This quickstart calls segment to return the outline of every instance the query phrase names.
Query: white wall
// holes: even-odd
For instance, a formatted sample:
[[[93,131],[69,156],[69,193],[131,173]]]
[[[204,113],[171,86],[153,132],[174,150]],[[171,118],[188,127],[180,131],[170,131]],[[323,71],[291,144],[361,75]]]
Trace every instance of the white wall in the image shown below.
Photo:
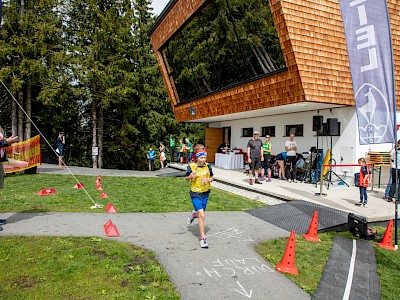
[[[270,126],[275,126],[275,137],[270,138],[273,145],[272,154],[277,154],[284,151],[284,144],[288,137],[284,136],[285,132],[285,125],[304,124],[304,136],[297,136],[295,139],[298,145],[298,152],[304,152],[309,151],[312,146],[316,146],[317,142],[316,132],[312,130],[313,116],[318,114],[318,110],[306,112],[269,116],[247,119],[210,123],[209,127],[231,127],[231,146],[239,148],[246,149],[249,137],[241,137],[242,132],[242,128],[253,127],[253,130],[261,131],[261,127]],[[357,163],[358,158],[363,157],[369,151],[374,151],[378,152],[391,150],[392,144],[359,145],[358,126],[354,106],[347,107],[319,110],[319,115],[322,115],[325,123],[328,118],[337,118],[341,125],[341,135],[332,137],[332,150],[333,157],[338,164]],[[331,137],[324,136],[318,138],[319,148],[324,150],[324,154],[330,147],[331,141]],[[352,172],[355,168],[345,168]],[[397,118],[399,119],[399,112]],[[262,137],[263,141],[266,139]]]

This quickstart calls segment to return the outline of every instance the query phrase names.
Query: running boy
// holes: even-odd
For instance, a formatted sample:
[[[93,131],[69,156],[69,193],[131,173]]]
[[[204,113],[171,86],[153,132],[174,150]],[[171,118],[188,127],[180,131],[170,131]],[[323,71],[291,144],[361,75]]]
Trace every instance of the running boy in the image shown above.
[[[208,248],[208,244],[205,235],[204,227],[205,213],[206,208],[210,192],[210,184],[213,180],[213,174],[212,169],[210,164],[206,163],[207,153],[205,149],[197,150],[195,155],[196,161],[189,164],[186,174],[186,180],[191,182],[190,195],[194,209],[191,213],[189,218],[187,222],[190,226],[196,217],[198,218],[200,238],[200,244],[201,248]]]
[[[369,184],[370,176],[370,172],[368,166],[366,165],[366,161],[364,158],[360,158],[359,160],[358,158],[358,162],[361,167],[360,168],[360,175],[358,183],[360,192],[360,201],[355,205],[367,207],[367,201],[368,203],[367,196],[367,189]]]

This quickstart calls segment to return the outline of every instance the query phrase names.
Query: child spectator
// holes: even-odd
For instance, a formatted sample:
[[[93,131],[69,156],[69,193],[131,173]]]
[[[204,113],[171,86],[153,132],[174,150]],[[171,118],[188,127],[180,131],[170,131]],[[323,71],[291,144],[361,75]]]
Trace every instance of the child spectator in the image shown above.
[[[208,244],[205,235],[204,227],[205,213],[206,208],[210,192],[210,184],[213,180],[213,172],[210,164],[206,163],[207,157],[207,153],[205,149],[198,149],[195,156],[196,160],[188,165],[185,179],[189,181],[190,179],[191,183],[190,195],[194,209],[191,213],[187,221],[188,225],[193,223],[194,219],[198,218],[199,231],[200,237],[200,248],[208,248]]]
[[[185,152],[185,144],[183,143],[183,139],[180,139],[179,142],[180,142],[179,147],[179,161],[182,165],[183,164],[183,160]]]
[[[161,169],[164,169],[164,162],[166,159],[165,151],[165,147],[163,142],[160,142],[159,145],[159,154],[160,154],[159,156]]]
[[[358,185],[360,190],[360,201],[355,205],[367,207],[367,189],[369,184],[370,178],[370,172],[368,167],[366,164],[366,160],[363,158],[359,158],[358,161],[361,167],[360,168],[360,176],[358,181]]]
[[[147,157],[149,165],[149,171],[155,170],[154,169],[154,162],[156,155],[156,153],[152,148],[151,146],[149,149],[149,151],[147,151]]]
[[[276,157],[276,163],[277,163],[279,168],[278,173],[278,175],[279,179],[284,180],[286,180],[286,177],[284,163],[286,159],[286,152],[280,152]]]

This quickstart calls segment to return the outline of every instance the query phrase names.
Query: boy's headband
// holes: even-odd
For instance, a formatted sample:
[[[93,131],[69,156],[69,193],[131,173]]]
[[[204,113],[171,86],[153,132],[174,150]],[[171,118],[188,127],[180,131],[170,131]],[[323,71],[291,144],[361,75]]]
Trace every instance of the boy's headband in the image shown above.
[[[202,156],[207,156],[207,152],[203,149],[196,151],[196,156],[195,154],[196,158],[198,158]]]

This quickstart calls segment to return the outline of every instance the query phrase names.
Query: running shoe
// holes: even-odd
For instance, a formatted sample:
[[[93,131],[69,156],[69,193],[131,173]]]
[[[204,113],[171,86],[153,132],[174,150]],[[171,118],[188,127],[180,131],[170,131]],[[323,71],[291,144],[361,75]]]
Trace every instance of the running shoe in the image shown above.
[[[255,181],[256,184],[262,184],[257,178]]]
[[[363,204],[363,207],[366,208],[369,206],[367,204]]]
[[[297,180],[293,180],[294,183],[297,183]]]
[[[2,219],[0,221],[0,225],[5,225],[6,224],[6,220]]]
[[[250,185],[253,185],[253,181],[254,180],[250,179]]]
[[[362,206],[363,203],[361,202],[356,202],[355,205],[358,206]]]
[[[193,210],[190,215],[187,221],[187,224],[190,225],[191,225],[196,217],[196,212],[197,211]]]
[[[200,247],[203,248],[208,248],[208,244],[206,238],[202,238],[200,241]]]
[[[288,179],[288,183],[291,183],[293,181],[290,179]]]
[[[271,178],[267,178],[269,179],[266,179],[266,182],[271,182]]]
[[[259,181],[264,181],[264,176],[260,176],[259,179]]]

